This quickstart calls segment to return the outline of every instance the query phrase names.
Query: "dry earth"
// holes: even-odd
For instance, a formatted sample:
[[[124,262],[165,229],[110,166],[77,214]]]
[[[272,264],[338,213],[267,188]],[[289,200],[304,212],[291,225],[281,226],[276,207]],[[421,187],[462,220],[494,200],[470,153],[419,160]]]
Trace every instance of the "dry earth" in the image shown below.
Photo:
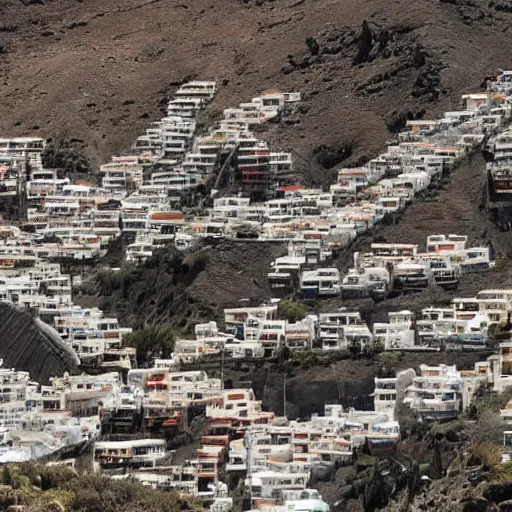
[[[64,137],[82,146],[95,164],[105,161],[113,153],[128,151],[136,136],[161,115],[165,100],[180,82],[188,78],[217,79],[220,90],[211,110],[237,104],[270,87],[303,92],[304,104],[296,119],[271,127],[263,136],[274,142],[276,148],[294,150],[298,169],[314,181],[325,183],[328,169],[348,156],[354,161],[376,154],[389,136],[388,127],[408,115],[437,115],[457,101],[460,93],[477,89],[485,76],[512,64],[510,55],[512,14],[496,9],[509,9],[509,0],[493,3],[480,0],[418,0],[414,3],[400,0],[111,0],[3,0],[0,4],[0,132],[6,135],[38,134],[50,137]],[[368,20],[368,30],[362,31],[363,20]]]

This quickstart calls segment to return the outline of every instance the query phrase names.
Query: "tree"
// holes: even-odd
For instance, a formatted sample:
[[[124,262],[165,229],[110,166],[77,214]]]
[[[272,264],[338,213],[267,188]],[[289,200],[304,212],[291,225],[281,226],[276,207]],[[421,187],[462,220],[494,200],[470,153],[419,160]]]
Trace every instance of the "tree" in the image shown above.
[[[142,510],[149,512],[175,512],[179,510],[190,509],[190,501],[185,498],[180,498],[177,492],[170,492],[156,491],[132,479],[122,480],[115,480],[95,475],[84,477],[76,481],[72,487],[75,497],[70,508],[75,511],[88,512],[117,512],[121,510],[125,512],[135,512]]]
[[[307,309],[304,304],[287,300],[284,300],[279,303],[278,310],[278,314],[281,319],[287,320],[292,323],[302,320],[307,314]]]
[[[137,355],[137,360],[139,367],[143,366],[151,361],[155,357],[169,358],[174,347],[176,338],[176,334],[171,324],[162,324],[145,329],[137,331],[128,335],[124,340],[127,346],[136,347]]]
[[[68,140],[55,140],[48,143],[43,151],[41,156],[44,167],[63,170],[65,174],[72,173],[86,174],[92,176],[92,168],[90,163],[83,153],[76,148]]]
[[[394,377],[396,368],[399,361],[399,354],[392,352],[383,352],[378,355],[381,364],[380,373],[382,377]]]
[[[28,512],[119,512],[137,512],[141,510],[148,512],[178,512],[186,509],[191,512],[202,511],[201,503],[193,498],[181,495],[175,491],[160,491],[144,485],[132,478],[124,480],[114,480],[100,475],[78,476],[68,468],[60,467],[48,467],[38,463],[7,464],[3,470],[3,485],[0,494],[0,509],[7,510],[13,505],[19,505]]]

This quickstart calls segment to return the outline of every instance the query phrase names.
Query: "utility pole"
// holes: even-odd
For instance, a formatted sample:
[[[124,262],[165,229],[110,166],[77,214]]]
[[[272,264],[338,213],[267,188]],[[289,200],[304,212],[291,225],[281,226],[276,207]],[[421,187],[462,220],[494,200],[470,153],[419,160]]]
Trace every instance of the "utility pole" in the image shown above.
[[[26,153],[23,164],[23,168],[21,174],[20,209],[19,215],[22,220],[27,220],[26,201],[27,193],[26,186],[29,176],[30,165],[29,164],[28,156]]]

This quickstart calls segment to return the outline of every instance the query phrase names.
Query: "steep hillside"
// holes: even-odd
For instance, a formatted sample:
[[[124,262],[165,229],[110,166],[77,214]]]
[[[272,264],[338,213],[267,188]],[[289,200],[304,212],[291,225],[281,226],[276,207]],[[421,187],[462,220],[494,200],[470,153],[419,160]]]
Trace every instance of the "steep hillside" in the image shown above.
[[[0,349],[5,367],[28,371],[32,379],[44,383],[48,382],[49,378],[57,375],[61,375],[66,371],[73,373],[78,373],[78,359],[75,353],[65,345],[55,331],[37,320],[33,320],[28,313],[24,313],[4,303],[0,303]]]
[[[293,149],[298,174],[322,185],[328,182],[337,163],[361,161],[379,151],[392,131],[399,128],[407,117],[436,115],[455,106],[461,93],[478,89],[484,77],[510,65],[512,6],[511,0],[418,0],[412,4],[403,0],[193,0],[3,0],[0,4],[0,135],[25,135],[34,133],[55,138],[64,137],[85,150],[95,164],[104,161],[113,153],[128,151],[134,138],[161,114],[167,98],[181,81],[190,78],[217,79],[220,89],[210,108],[211,112],[250,98],[267,87],[302,92],[304,100],[295,118],[266,126],[260,136],[273,142],[277,149]],[[188,268],[166,268],[174,262],[164,259],[143,272],[131,271],[117,289],[93,289],[77,300],[119,314],[122,323],[136,327],[169,321],[186,330],[194,322],[216,317],[221,309],[243,299],[260,300],[269,296],[265,275],[271,261],[283,251],[281,247],[250,244],[219,243],[190,271],[195,262],[184,262]],[[483,162],[478,158],[459,169],[436,202],[418,202],[409,209],[399,225],[380,228],[378,234],[391,242],[405,239],[422,242],[432,229],[471,234],[472,241],[492,244],[503,254],[509,253],[509,236],[496,231],[482,210]],[[388,308],[426,304],[449,299],[448,295],[429,292],[384,303],[375,312],[373,303],[366,306],[370,315],[378,316]],[[465,277],[458,294],[471,294],[479,288],[505,283],[503,271]],[[352,248],[337,263],[343,269],[351,259]],[[365,248],[372,238],[358,239],[355,248]]]
[[[169,246],[157,252],[145,264],[135,267],[125,264],[120,273],[103,270],[92,273],[74,300],[84,307],[98,306],[109,314],[117,316],[123,325],[139,329],[152,325],[169,322],[183,332],[193,331],[194,323],[220,319],[224,307],[235,307],[244,304],[258,304],[271,296],[267,276],[271,262],[287,251],[284,243],[244,243],[214,239],[206,239],[193,251],[184,254]]]
[[[181,329],[189,330],[194,323],[222,317],[222,308],[237,306],[242,301],[254,304],[271,297],[267,276],[272,260],[286,253],[286,244],[209,240],[184,257],[171,248],[166,248],[141,268],[124,270],[114,286],[103,286],[101,281],[107,274],[92,274],[81,294],[74,298],[84,306],[98,306],[117,316],[128,325],[138,328],[153,324],[170,322]],[[467,234],[471,245],[490,246],[503,257],[500,266],[489,270],[463,274],[457,290],[445,291],[436,287],[375,303],[372,299],[323,300],[311,306],[327,311],[344,306],[356,306],[369,323],[387,321],[387,312],[406,308],[416,310],[433,305],[447,305],[453,297],[472,297],[481,289],[512,286],[512,232],[501,232],[489,218],[485,208],[485,163],[480,153],[475,153],[454,170],[449,181],[439,190],[431,191],[429,198],[416,198],[394,225],[379,224],[374,231],[359,237],[339,255],[333,263],[344,273],[352,266],[354,251],[368,251],[373,241],[394,243],[406,241],[417,244],[424,251],[427,236],[435,232]]]
[[[511,249],[510,243],[512,239],[510,232],[501,232],[490,218],[486,209],[486,164],[481,153],[477,152],[461,162],[450,176],[450,180],[439,189],[429,192],[429,197],[416,199],[414,203],[408,207],[395,225],[379,225],[374,236],[391,243],[405,240],[409,243],[419,244],[421,250],[426,250],[426,238],[433,228],[438,229],[445,233],[467,234],[469,244],[473,246],[490,244],[497,253],[507,255]],[[350,254],[355,250],[369,250],[372,237],[362,237],[349,249]]]
[[[336,263],[342,271],[346,271],[353,263],[353,251],[369,251],[371,243],[375,241],[392,243],[405,242],[418,244],[421,250],[425,250],[427,236],[435,232],[467,235],[471,246],[491,246],[495,253],[503,256],[502,265],[490,270],[463,274],[457,290],[453,291],[444,291],[438,288],[430,288],[422,292],[408,294],[376,304],[371,300],[346,301],[347,305],[358,305],[368,322],[385,321],[387,312],[404,308],[417,310],[432,305],[447,305],[453,297],[471,297],[483,289],[512,287],[511,261],[512,255],[512,233],[500,231],[490,219],[485,208],[485,182],[486,174],[485,163],[480,153],[476,153],[464,162],[452,173],[450,181],[435,196],[425,199],[417,199],[407,209],[395,225],[379,225],[375,231],[361,236],[349,247],[339,255]]]
[[[234,104],[270,87],[303,92],[304,104],[297,118],[271,128],[263,136],[275,142],[278,148],[293,148],[299,170],[314,181],[325,182],[330,167],[348,157],[355,161],[375,153],[389,136],[388,128],[396,128],[407,117],[439,113],[465,92],[479,86],[484,76],[511,65],[510,1],[464,0],[418,0],[412,4],[403,0],[127,0],[2,0],[0,7],[0,134],[17,135],[36,133],[46,136],[73,139],[98,164],[113,153],[125,151],[151,120],[159,117],[167,95],[185,78],[216,78],[221,88],[211,110]]]

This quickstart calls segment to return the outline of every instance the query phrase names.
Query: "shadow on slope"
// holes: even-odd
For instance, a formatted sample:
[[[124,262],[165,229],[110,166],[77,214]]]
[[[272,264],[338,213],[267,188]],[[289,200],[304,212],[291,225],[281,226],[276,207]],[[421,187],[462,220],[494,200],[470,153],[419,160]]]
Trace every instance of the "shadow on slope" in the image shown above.
[[[47,383],[50,377],[61,375],[65,372],[78,373],[78,359],[75,353],[65,345],[55,330],[37,319],[33,319],[30,314],[18,310],[14,307],[0,302],[0,354],[3,359],[5,367],[13,368],[29,372],[32,379],[42,383]]]
[[[103,269],[91,276],[73,299],[84,307],[99,307],[108,315],[117,316],[121,325],[141,329],[154,325],[170,323],[175,328],[184,333],[192,332],[195,324],[213,320],[220,321],[223,308],[240,305],[240,301],[253,305],[269,298],[271,294],[267,280],[267,274],[274,259],[287,251],[285,245],[273,243],[241,243],[227,240],[205,239],[192,250],[186,253],[177,251],[172,245],[158,251],[144,264],[137,266],[126,264],[118,271]]]

